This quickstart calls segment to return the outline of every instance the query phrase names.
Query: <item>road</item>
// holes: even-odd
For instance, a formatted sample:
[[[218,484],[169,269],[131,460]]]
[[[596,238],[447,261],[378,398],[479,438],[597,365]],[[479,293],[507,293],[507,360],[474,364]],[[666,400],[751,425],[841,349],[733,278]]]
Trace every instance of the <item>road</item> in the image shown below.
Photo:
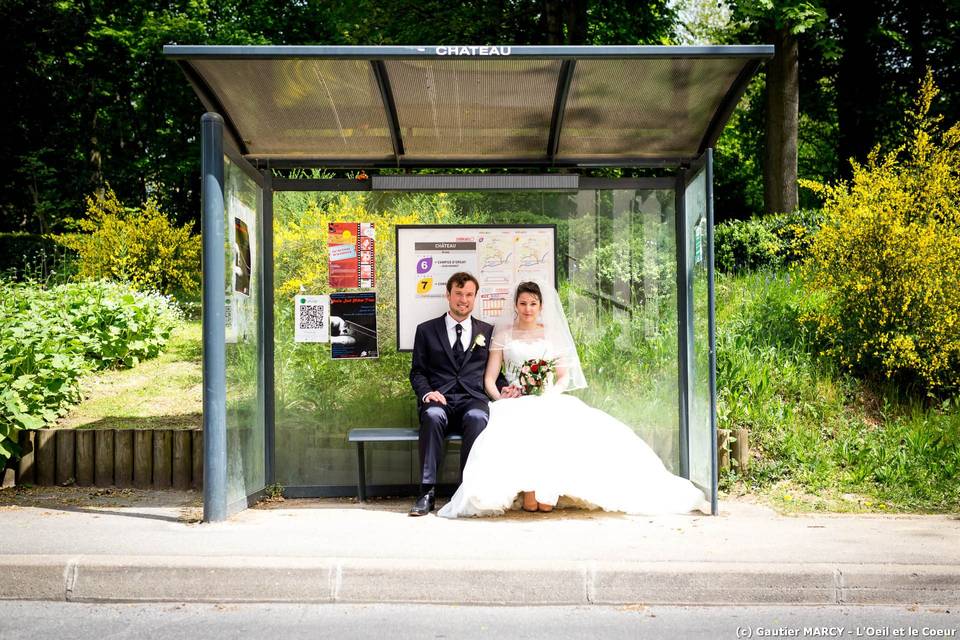
[[[104,640],[110,638],[187,638],[194,640],[221,638],[310,638],[376,638],[380,640],[435,638],[573,639],[588,638],[680,638],[686,640],[785,637],[894,638],[960,638],[960,615],[957,610],[943,607],[887,606],[851,607],[777,606],[669,607],[665,606],[577,607],[491,607],[422,605],[192,604],[92,604],[30,601],[0,601],[0,639],[45,638],[59,637],[74,640]]]

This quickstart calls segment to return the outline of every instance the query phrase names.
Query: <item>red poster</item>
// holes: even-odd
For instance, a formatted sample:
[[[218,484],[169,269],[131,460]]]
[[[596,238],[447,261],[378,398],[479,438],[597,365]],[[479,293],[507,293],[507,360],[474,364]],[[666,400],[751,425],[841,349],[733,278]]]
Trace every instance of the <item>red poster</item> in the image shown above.
[[[331,288],[338,289],[371,288],[375,287],[375,244],[374,223],[353,223],[336,222],[328,224],[329,266],[329,283]]]

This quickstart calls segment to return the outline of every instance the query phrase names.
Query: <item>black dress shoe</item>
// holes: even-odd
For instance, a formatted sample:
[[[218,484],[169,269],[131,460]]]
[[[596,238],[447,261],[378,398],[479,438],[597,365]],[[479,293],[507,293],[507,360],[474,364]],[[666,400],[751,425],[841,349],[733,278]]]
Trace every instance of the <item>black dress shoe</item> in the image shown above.
[[[414,506],[410,509],[409,514],[411,516],[423,516],[435,509],[435,496],[431,493],[427,493],[418,498]]]

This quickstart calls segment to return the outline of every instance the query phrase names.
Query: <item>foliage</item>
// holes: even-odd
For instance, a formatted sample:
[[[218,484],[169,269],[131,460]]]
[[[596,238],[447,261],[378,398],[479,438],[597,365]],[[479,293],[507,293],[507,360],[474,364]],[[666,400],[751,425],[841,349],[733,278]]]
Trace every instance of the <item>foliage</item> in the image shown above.
[[[149,200],[139,209],[124,208],[112,190],[108,189],[105,193],[87,196],[87,218],[79,221],[80,228],[87,233],[66,234],[56,237],[58,241],[79,254],[79,276],[86,278],[101,278],[130,283],[142,290],[154,290],[165,294],[188,298],[199,296],[200,250],[200,238],[191,234],[187,226],[175,227],[159,208],[155,200]]]
[[[759,490],[787,480],[810,492],[855,492],[889,502],[897,510],[955,510],[960,500],[960,486],[956,475],[960,467],[960,405],[955,401],[927,405],[888,386],[872,387],[844,374],[833,362],[817,355],[815,331],[803,320],[808,302],[800,279],[785,271],[766,271],[717,278],[717,365],[719,429],[748,428],[753,459],[748,475],[732,473],[720,479],[726,487],[737,478]]]
[[[200,207],[200,156],[197,150],[201,104],[176,64],[161,55],[166,43],[224,45],[363,45],[484,44],[659,44],[668,42],[676,19],[667,0],[654,0],[640,5],[624,0],[603,1],[523,0],[452,3],[441,0],[323,2],[316,0],[192,0],[186,3],[137,0],[115,3],[60,0],[56,2],[0,1],[0,30],[5,42],[18,43],[5,53],[7,80],[14,94],[0,106],[6,128],[0,142],[0,229],[60,232],[83,210],[83,196],[109,182],[123,201],[143,201],[152,196],[180,223],[196,220]]]
[[[866,165],[853,164],[853,179],[828,186],[805,183],[824,197],[825,223],[811,245],[805,271],[816,305],[809,315],[825,345],[824,352],[836,357],[843,367],[868,376],[880,376],[917,386],[931,393],[954,393],[960,390],[960,247],[960,123],[942,132],[939,117],[930,116],[930,107],[937,93],[930,73],[921,85],[914,112],[910,116],[913,132],[907,145],[881,156],[878,148],[871,154]]]
[[[154,357],[163,347],[179,317],[176,308],[166,297],[138,292],[127,285],[104,282],[86,282],[61,285],[46,289],[30,283],[12,283],[0,279],[0,462],[17,454],[17,432],[22,429],[35,429],[51,423],[64,414],[69,406],[80,399],[79,379],[87,370],[134,366],[142,359]]]
[[[0,233],[0,276],[8,277],[15,280],[48,280],[66,280],[75,270],[75,253],[63,246],[50,236],[14,232],[12,233]]]
[[[715,260],[718,270],[729,273],[753,270],[768,267],[777,268],[790,265],[801,260],[805,257],[812,239],[819,229],[823,216],[818,210],[799,210],[791,214],[779,214],[752,218],[748,220],[733,220],[722,223],[715,228]]]

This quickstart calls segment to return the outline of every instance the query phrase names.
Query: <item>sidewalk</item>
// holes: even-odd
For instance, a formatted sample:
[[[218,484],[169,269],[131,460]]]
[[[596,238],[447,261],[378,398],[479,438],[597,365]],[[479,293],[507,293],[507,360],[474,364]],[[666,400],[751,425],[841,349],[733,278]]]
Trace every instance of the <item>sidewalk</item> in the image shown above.
[[[640,517],[580,511],[559,511],[549,514],[511,514],[503,518],[448,521],[434,516],[408,518],[409,499],[374,501],[362,506],[345,499],[294,500],[258,506],[219,524],[199,524],[199,495],[193,492],[121,492],[100,497],[95,489],[71,489],[54,498],[0,495],[0,599],[39,599],[85,601],[388,602],[483,604],[885,604],[960,605],[960,516],[830,515],[782,516],[765,507],[745,502],[721,502],[721,515]]]

